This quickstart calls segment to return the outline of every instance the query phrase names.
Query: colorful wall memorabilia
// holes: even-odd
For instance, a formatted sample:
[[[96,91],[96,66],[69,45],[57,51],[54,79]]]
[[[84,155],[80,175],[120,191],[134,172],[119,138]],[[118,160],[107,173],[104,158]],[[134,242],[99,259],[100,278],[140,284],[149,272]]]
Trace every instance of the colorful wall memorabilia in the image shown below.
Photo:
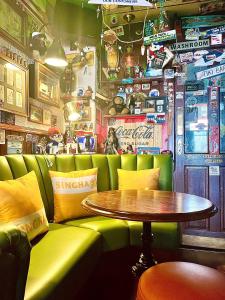
[[[176,39],[176,30],[169,30],[171,31],[162,32],[152,35],[144,37],[144,45],[150,45],[152,43],[158,42],[162,42]]]
[[[186,17],[182,17],[182,28],[194,28],[207,27],[211,27],[225,24],[225,15],[209,15],[205,16],[200,16]]]

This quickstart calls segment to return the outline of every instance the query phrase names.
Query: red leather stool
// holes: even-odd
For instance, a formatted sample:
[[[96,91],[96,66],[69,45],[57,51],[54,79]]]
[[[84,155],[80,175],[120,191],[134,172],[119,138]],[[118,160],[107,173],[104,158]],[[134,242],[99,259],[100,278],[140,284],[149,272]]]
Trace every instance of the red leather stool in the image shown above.
[[[184,262],[165,262],[151,267],[142,274],[139,280],[136,300],[202,300],[225,300],[225,275],[222,273],[212,268],[192,263]]]

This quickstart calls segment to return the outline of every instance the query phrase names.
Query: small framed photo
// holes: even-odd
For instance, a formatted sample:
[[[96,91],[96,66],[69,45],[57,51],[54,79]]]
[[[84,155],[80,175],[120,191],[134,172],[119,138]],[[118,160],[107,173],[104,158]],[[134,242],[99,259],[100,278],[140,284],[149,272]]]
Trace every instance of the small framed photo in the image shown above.
[[[85,121],[90,121],[91,119],[91,108],[89,107],[84,107],[83,111],[82,112],[82,119],[80,120]]]
[[[33,105],[30,105],[30,112],[29,117],[30,121],[38,123],[42,123],[43,121],[43,112],[41,108]]]
[[[48,109],[43,109],[43,124],[46,125],[51,125],[51,115],[52,117],[51,111],[47,110]]]
[[[150,83],[143,83],[142,85],[142,89],[143,91],[148,90],[150,90]]]
[[[145,101],[145,108],[151,108],[153,112],[153,109],[155,112],[155,100],[151,99],[148,99],[148,97]]]
[[[77,91],[77,96],[80,97],[84,96],[84,89],[82,88],[78,88]]]
[[[56,127],[57,125],[57,116],[55,115],[51,115],[51,127]]]

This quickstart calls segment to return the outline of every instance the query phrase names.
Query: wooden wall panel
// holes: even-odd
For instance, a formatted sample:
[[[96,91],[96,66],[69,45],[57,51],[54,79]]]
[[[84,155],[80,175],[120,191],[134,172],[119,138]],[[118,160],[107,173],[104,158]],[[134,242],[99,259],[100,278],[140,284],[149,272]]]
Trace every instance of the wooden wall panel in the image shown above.
[[[187,193],[196,195],[201,197],[208,198],[209,194],[208,170],[208,167],[204,166],[185,166],[184,169],[184,192]],[[207,220],[201,220],[193,222],[189,222],[185,224],[185,228],[192,229],[208,229],[209,225]]]

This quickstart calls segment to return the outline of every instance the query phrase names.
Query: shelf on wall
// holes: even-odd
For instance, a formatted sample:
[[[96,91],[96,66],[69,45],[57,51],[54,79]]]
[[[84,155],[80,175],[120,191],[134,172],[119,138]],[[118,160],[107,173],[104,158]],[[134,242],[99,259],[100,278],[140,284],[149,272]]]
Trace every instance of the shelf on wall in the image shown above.
[[[31,128],[24,127],[16,125],[8,124],[1,123],[0,125],[0,129],[13,131],[18,132],[28,133],[35,134],[44,135],[48,135],[48,132],[43,130],[39,130]]]
[[[139,114],[133,115],[135,114],[131,115],[132,114],[127,115],[123,115],[119,114],[121,115],[104,115],[105,118],[119,118],[128,119],[132,119],[137,118],[137,119],[139,118],[144,119],[146,118],[146,114]]]
[[[146,77],[142,78],[133,78],[132,77],[133,81],[132,83],[124,83],[123,84],[122,79],[118,80],[102,80],[101,83],[104,84],[113,84],[120,85],[118,84],[124,85],[131,84],[142,83],[146,83],[156,80],[160,81],[164,81],[164,78],[160,76],[161,77],[152,77],[144,78]]]

